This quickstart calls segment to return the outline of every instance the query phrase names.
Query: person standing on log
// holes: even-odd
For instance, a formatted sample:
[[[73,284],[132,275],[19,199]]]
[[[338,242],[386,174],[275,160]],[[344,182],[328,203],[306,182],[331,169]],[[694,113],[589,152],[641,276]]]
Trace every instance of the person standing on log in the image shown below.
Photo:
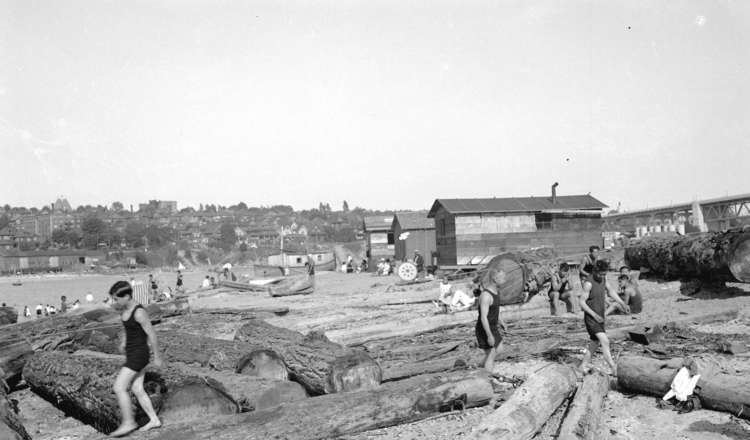
[[[119,437],[126,435],[138,428],[134,416],[128,389],[132,390],[144,412],[149,416],[149,422],[139,429],[145,431],[162,426],[161,422],[157,416],[150,399],[143,386],[145,372],[144,369],[149,362],[149,345],[154,355],[154,365],[158,367],[164,366],[158,346],[155,333],[153,329],[147,312],[142,306],[133,300],[133,293],[132,286],[126,281],[118,281],[111,288],[109,292],[114,310],[120,311],[124,329],[124,336],[121,340],[121,350],[125,352],[126,360],[115,381],[113,388],[118,400],[122,415],[121,424],[110,436]]]
[[[595,265],[598,260],[599,246],[593,245],[589,247],[589,253],[585,255],[580,264],[579,275],[582,288],[585,282],[586,281],[591,278]]]
[[[610,367],[612,376],[616,376],[616,365],[611,356],[609,340],[606,334],[605,327],[606,298],[607,294],[629,314],[629,308],[622,300],[615,291],[607,286],[606,273],[609,264],[605,261],[599,261],[593,266],[591,278],[584,282],[581,298],[586,297],[585,301],[579,301],[584,313],[584,323],[590,338],[589,348],[585,351],[581,366],[584,371],[590,364],[592,353],[601,345],[603,356]]]
[[[499,299],[500,286],[506,282],[506,272],[500,269],[492,268],[481,283],[481,292],[479,296],[479,308],[478,319],[475,328],[475,334],[477,339],[478,347],[484,350],[485,354],[485,358],[483,362],[484,368],[491,374],[493,373],[495,357],[501,345],[503,337],[500,331],[500,327],[505,332],[506,326],[499,316],[500,297]]]

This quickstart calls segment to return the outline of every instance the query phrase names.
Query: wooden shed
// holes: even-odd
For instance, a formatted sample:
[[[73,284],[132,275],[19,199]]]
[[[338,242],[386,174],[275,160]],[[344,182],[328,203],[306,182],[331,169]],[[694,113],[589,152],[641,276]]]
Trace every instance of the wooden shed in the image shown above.
[[[436,199],[428,215],[435,220],[438,266],[460,266],[480,263],[494,255],[507,251],[546,246],[555,248],[559,255],[578,259],[592,245],[602,246],[602,210],[606,205],[590,195],[555,196],[554,191],[551,197],[525,197],[469,199]]]
[[[394,216],[390,213],[389,215],[373,216],[364,217],[363,226],[365,236],[366,254],[369,266],[372,269],[380,258],[388,258],[392,260],[395,254],[395,241],[392,226]]]
[[[436,253],[435,226],[434,220],[427,217],[427,212],[399,212],[394,215],[392,226],[395,244],[395,259],[402,261],[412,258],[415,250],[419,250],[421,255],[424,257],[425,264],[434,264],[433,259]]]

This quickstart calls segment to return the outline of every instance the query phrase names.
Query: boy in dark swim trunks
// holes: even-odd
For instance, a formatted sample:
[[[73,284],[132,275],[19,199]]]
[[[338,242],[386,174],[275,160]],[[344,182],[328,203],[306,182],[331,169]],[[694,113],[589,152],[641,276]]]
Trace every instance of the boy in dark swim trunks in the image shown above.
[[[503,337],[500,331],[500,327],[504,331],[507,329],[505,323],[500,319],[499,312],[500,301],[499,294],[499,288],[506,280],[506,273],[500,269],[492,269],[482,283],[479,298],[479,312],[475,330],[478,346],[485,351],[485,358],[483,364],[488,373],[492,374],[494,367],[494,360],[502,342]]]
[[[126,354],[126,360],[115,381],[113,388],[118,400],[122,416],[121,425],[109,436],[118,437],[126,435],[138,428],[134,416],[128,389],[130,387],[144,411],[151,420],[139,430],[145,431],[162,425],[143,386],[144,378],[144,369],[149,362],[149,345],[154,355],[154,365],[161,367],[163,363],[158,347],[155,333],[151,325],[149,316],[144,308],[133,300],[132,286],[126,281],[118,281],[110,289],[111,304],[114,309],[120,311],[124,329],[120,347]]]
[[[588,348],[585,352],[581,366],[585,371],[589,366],[593,352],[601,345],[603,356],[611,369],[612,375],[616,375],[616,367],[610,352],[609,340],[605,331],[605,319],[606,303],[605,299],[607,295],[629,313],[629,308],[618,295],[616,291],[607,286],[606,278],[607,262],[598,260],[593,266],[591,277],[584,282],[580,305],[584,312],[584,322],[591,341]]]

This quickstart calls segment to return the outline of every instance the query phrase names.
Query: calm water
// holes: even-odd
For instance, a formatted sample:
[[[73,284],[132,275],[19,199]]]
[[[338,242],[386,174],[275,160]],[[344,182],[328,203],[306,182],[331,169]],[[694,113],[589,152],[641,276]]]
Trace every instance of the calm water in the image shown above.
[[[18,279],[14,277],[6,277],[0,278],[0,302],[15,308],[22,312],[25,305],[29,306],[33,314],[36,304],[49,304],[59,308],[61,295],[65,295],[69,305],[77,299],[84,303],[86,295],[90,292],[98,303],[108,297],[108,291],[112,284],[119,280],[128,280],[131,275],[137,280],[146,282],[149,272],[136,272],[127,275],[81,275],[65,274],[41,276],[25,276],[20,278],[23,284],[22,286],[13,286],[12,283]],[[198,271],[183,271],[183,278],[185,287],[190,290],[197,288],[208,272]],[[160,290],[170,287],[174,290],[176,281],[176,272],[152,272],[156,277]]]

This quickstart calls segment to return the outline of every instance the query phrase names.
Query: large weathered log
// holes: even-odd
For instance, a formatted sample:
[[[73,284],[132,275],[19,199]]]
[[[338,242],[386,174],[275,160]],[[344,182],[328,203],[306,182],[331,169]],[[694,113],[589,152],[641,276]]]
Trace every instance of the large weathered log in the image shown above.
[[[0,439],[15,440],[31,440],[31,438],[20,421],[16,413],[14,406],[8,398],[5,387],[0,380]]]
[[[280,404],[307,398],[307,394],[300,384],[286,380],[282,380],[263,377],[253,377],[228,371],[217,371],[209,368],[189,366],[179,363],[173,363],[169,365],[178,369],[186,374],[191,375],[210,378],[221,384],[230,396],[238,403],[241,412],[251,411],[269,408]]]
[[[660,397],[664,396],[669,389],[672,381],[678,371],[685,363],[683,359],[660,360],[634,356],[622,356],[618,361],[618,385],[624,389],[644,394]],[[738,417],[750,419],[750,377],[738,375],[737,376],[725,374],[699,371],[701,377],[697,384],[695,393],[700,399],[703,407],[714,410],[728,412]]]
[[[561,425],[558,440],[597,440],[604,437],[601,431],[603,426],[603,403],[609,389],[609,379],[604,375],[596,373],[586,376],[576,392],[575,396]]]
[[[68,414],[106,433],[113,431],[119,423],[119,408],[112,388],[114,378],[122,364],[121,360],[87,355],[75,355],[59,352],[38,352],[28,359],[23,371],[24,378],[34,392],[49,401]],[[158,371],[146,370],[145,386],[163,423],[177,423],[199,418],[238,413],[237,403],[230,397],[220,384],[210,379],[187,375],[170,367]],[[139,422],[144,422],[143,414],[139,414]]]
[[[634,269],[645,267],[654,273],[669,279],[684,278],[697,278],[716,281],[733,281],[750,282],[750,229],[736,229],[731,231],[668,237],[647,237],[629,244],[625,249],[625,259],[627,264]]]
[[[290,403],[271,409],[242,414],[236,417],[219,419],[194,426],[163,426],[157,437],[164,440],[264,440],[268,439],[305,440],[327,439],[423,419],[444,410],[474,407],[487,404],[493,396],[492,386],[486,376],[461,374],[423,376],[403,381],[388,383],[371,390],[332,394]]]
[[[576,376],[574,370],[570,367],[557,364],[549,364],[533,374],[513,393],[512,397],[496,410],[485,418],[476,431],[472,432],[468,438],[477,439],[529,440],[539,431],[548,419],[560,405],[566,399],[575,391],[576,383]]]
[[[508,252],[493,257],[483,270],[480,279],[482,283],[488,282],[487,278],[493,270],[499,270],[504,272],[506,281],[501,285],[498,292],[501,305],[519,304],[526,302],[552,277],[548,269],[550,263],[556,259],[556,253],[551,248],[541,248],[531,251]],[[532,288],[527,291],[527,282],[533,281]]]
[[[380,384],[382,380],[382,372],[380,366],[364,351],[347,348],[332,342],[321,333],[311,333],[305,336],[298,332],[274,326],[262,321],[253,320],[247,323],[238,330],[235,339],[245,342],[258,348],[274,351],[284,360],[289,370],[291,379],[303,385],[311,395],[315,395],[372,388]]]

